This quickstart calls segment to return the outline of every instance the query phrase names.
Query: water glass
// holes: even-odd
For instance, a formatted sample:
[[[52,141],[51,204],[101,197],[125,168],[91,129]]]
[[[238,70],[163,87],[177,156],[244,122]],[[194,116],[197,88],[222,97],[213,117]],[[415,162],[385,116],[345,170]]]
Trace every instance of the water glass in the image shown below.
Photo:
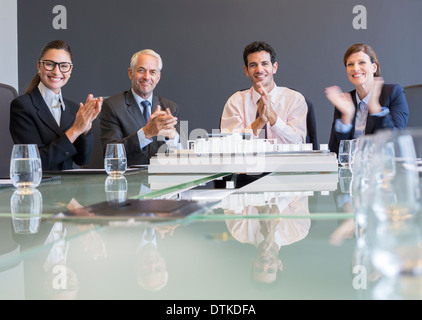
[[[32,189],[27,188],[23,189],[19,189],[15,190],[11,198],[11,205],[12,221],[15,233],[20,234],[33,234],[38,232],[40,226],[42,210],[43,205],[42,194],[36,189]]]
[[[422,276],[422,267],[421,263],[422,257],[422,249],[420,245],[422,238],[421,232],[419,226],[413,221],[380,221],[371,231],[370,239],[371,253],[371,258],[373,266],[383,275],[390,278],[401,276]]]
[[[352,161],[355,149],[356,141],[355,139],[351,140],[342,140],[340,141],[338,158],[340,165],[345,166],[349,166]]]
[[[10,178],[13,184],[17,188],[36,188],[40,184],[42,177],[42,171],[41,160],[38,148],[36,144],[17,144],[13,146],[11,158],[10,171]]]
[[[350,193],[350,188],[352,180],[352,172],[350,169],[350,168],[345,167],[341,167],[340,169],[339,167],[339,172],[338,177],[339,175],[339,180],[340,188],[342,193]]]
[[[105,155],[104,166],[106,171],[109,176],[116,177],[123,175],[127,169],[127,161],[125,149],[123,144],[119,143],[107,144]]]
[[[351,165],[352,177],[351,186],[350,190],[353,208],[355,215],[355,219],[359,227],[367,228],[367,221],[372,211],[371,212],[372,191],[369,186],[371,172],[370,171],[371,167],[370,162],[374,157],[375,139],[374,135],[366,135],[361,137],[357,140],[356,149],[352,166]]]
[[[407,128],[401,133],[403,134],[407,134],[411,136],[413,141],[413,143],[415,150],[417,159],[417,163],[418,167],[417,168],[420,173],[422,170],[422,128],[415,128],[409,127],[411,128]]]
[[[108,176],[105,182],[105,186],[106,198],[108,202],[122,202],[126,200],[127,199],[127,195],[128,185],[126,178],[123,176],[114,177]]]
[[[412,136],[406,133],[401,133],[393,131],[384,131],[376,134],[375,155],[370,162],[371,169],[370,186],[372,197],[371,206],[377,218],[381,220],[393,220],[395,221],[403,219],[414,218],[420,207],[420,196],[419,175],[416,169],[416,155],[414,146]]]

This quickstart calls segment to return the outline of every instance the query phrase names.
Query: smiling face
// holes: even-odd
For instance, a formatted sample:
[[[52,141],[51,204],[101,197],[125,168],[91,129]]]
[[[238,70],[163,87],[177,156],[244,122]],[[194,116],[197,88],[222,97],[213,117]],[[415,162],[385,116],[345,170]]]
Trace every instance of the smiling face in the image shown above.
[[[146,99],[151,95],[153,91],[160,79],[161,73],[159,67],[159,62],[157,57],[147,54],[140,54],[137,58],[136,62],[133,68],[129,68],[128,71],[129,78],[132,80],[132,87],[136,94],[137,94],[143,98]]]
[[[51,71],[46,70],[41,62],[37,62],[37,66],[39,73],[41,82],[48,88],[56,94],[60,93],[61,88],[66,84],[69,79],[72,69],[68,72],[64,73],[59,70],[59,65],[55,65],[55,68]],[[56,62],[65,62],[72,63],[70,55],[67,51],[60,49],[48,49],[45,53],[40,60],[48,60]]]
[[[346,71],[350,82],[356,86],[354,87],[358,87],[366,85],[371,85],[374,80],[374,74],[377,70],[377,63],[372,63],[370,58],[367,54],[362,51],[351,54],[347,59],[346,64]]]
[[[269,53],[265,51],[259,51],[249,54],[247,57],[248,62],[244,69],[246,75],[251,79],[253,87],[257,90],[257,84],[260,83],[268,93],[274,88],[274,74],[276,73],[278,66],[277,62],[271,63],[271,57]]]

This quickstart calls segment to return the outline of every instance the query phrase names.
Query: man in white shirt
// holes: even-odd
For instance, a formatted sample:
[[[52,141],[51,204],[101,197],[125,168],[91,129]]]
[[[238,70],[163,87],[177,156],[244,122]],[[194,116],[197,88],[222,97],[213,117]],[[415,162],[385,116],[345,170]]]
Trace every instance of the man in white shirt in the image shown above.
[[[126,150],[128,165],[148,164],[150,158],[158,152],[165,151],[168,144],[178,145],[179,135],[176,129],[179,108],[176,103],[165,98],[152,93],[161,78],[162,61],[160,56],[152,50],[146,49],[135,53],[132,57],[128,75],[132,83],[131,89],[104,100],[104,107],[100,116],[101,140],[104,151],[108,143],[123,143]]]
[[[245,47],[243,55],[244,61],[244,71],[247,77],[251,78],[252,86],[249,90],[239,91],[232,95],[227,101],[223,111],[220,127],[222,133],[237,132],[250,132],[254,138],[258,138],[275,139],[278,144],[290,144],[305,143],[307,130],[306,126],[307,106],[304,96],[298,92],[285,87],[277,87],[274,81],[274,74],[276,74],[278,68],[278,64],[275,60],[276,56],[274,49],[268,44],[264,42],[254,42]]]

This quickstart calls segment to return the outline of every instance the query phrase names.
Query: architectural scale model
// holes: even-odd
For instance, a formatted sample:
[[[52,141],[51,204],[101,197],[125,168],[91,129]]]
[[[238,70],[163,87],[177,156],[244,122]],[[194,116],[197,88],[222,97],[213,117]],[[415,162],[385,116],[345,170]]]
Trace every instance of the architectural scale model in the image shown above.
[[[321,145],[321,150],[312,150],[312,144],[277,144],[275,140],[265,139],[253,139],[243,134],[219,134],[188,141],[188,148],[181,150],[171,150],[166,153],[159,153],[151,159],[147,170],[151,173],[240,173],[257,174],[265,172],[329,172],[338,171],[338,164],[336,154],[328,151],[326,145]]]

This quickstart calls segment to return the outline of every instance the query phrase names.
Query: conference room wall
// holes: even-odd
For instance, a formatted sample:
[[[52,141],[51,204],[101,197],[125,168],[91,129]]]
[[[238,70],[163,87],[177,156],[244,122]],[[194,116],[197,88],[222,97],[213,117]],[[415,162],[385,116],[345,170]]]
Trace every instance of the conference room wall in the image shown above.
[[[358,42],[370,44],[379,55],[382,75],[387,83],[398,83],[404,86],[422,82],[422,38],[422,0],[342,0],[259,0],[108,0],[94,1],[72,0],[53,1],[49,0],[18,0],[19,90],[21,94],[37,70],[35,63],[44,44],[53,39],[63,39],[71,45],[74,55],[74,68],[71,79],[64,89],[64,95],[77,102],[84,101],[89,92],[99,96],[111,96],[131,87],[127,72],[131,55],[140,49],[151,48],[161,54],[164,64],[161,80],[155,92],[179,103],[181,110],[180,120],[188,122],[188,132],[199,127],[209,132],[219,127],[219,120],[226,100],[236,90],[250,86],[250,82],[243,72],[242,52],[245,45],[255,40],[263,40],[268,42],[276,49],[279,66],[275,79],[278,85],[292,87],[306,95],[314,104],[317,118],[319,143],[328,143],[333,111],[333,107],[325,97],[324,88],[336,84],[346,91],[353,89],[346,76],[342,60],[345,50],[351,45]],[[356,6],[367,10],[353,11]]]
[[[6,84],[13,87],[17,90],[18,88],[18,50],[17,5],[17,0],[0,0],[0,37],[1,41],[0,58],[0,83]],[[0,106],[2,108],[7,106]]]

